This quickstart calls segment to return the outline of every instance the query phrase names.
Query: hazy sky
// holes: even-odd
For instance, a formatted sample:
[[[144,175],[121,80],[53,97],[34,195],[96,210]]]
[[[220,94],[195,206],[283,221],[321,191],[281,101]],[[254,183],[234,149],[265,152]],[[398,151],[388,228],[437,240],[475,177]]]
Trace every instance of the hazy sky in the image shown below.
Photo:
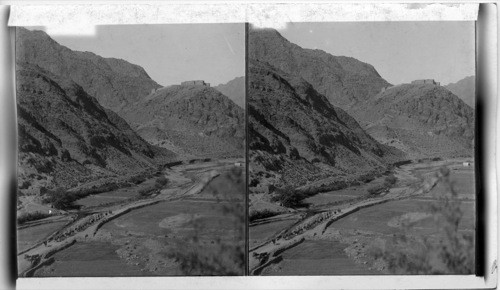
[[[74,50],[85,51],[90,51],[104,57],[120,58],[143,67],[152,79],[162,85],[178,84],[182,81],[200,79],[210,83],[214,86],[221,83],[225,83],[236,77],[244,76],[245,68],[245,29],[244,24],[172,24],[168,25],[116,25],[98,26],[96,36],[73,37],[56,35],[51,37],[61,44]]]
[[[374,66],[381,76],[392,84],[407,83],[416,79],[431,78],[444,84],[457,81],[467,76],[475,75],[475,29],[474,22],[384,22],[334,23],[290,23],[285,30],[280,30],[281,34],[290,41],[304,48],[321,49],[333,55],[339,55],[350,56]]]

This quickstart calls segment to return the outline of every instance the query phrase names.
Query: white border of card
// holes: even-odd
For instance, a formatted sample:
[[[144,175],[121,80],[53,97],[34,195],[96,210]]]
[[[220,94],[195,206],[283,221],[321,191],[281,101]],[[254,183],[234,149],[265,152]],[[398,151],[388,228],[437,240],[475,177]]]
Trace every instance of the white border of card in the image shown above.
[[[16,174],[15,114],[14,69],[12,44],[13,32],[8,26],[43,26],[64,27],[66,31],[80,31],[84,33],[92,33],[95,24],[184,23],[249,22],[262,27],[278,27],[286,22],[339,21],[439,21],[460,20],[477,21],[478,77],[484,85],[484,122],[486,127],[483,141],[485,153],[483,172],[486,182],[483,186],[486,197],[484,210],[486,214],[485,238],[484,277],[478,277],[473,275],[433,276],[375,276],[227,277],[89,278],[21,278],[14,281],[7,275],[9,267],[15,266],[2,259],[0,283],[4,288],[15,287],[19,289],[304,289],[450,289],[495,288],[498,280],[497,260],[498,254],[498,222],[497,167],[499,163],[496,152],[500,145],[496,142],[499,123],[497,119],[497,58],[498,54],[497,41],[497,0],[479,5],[473,1],[461,1],[457,4],[442,4],[429,2],[385,3],[361,2],[353,4],[330,1],[313,3],[285,1],[268,2],[258,1],[252,3],[237,1],[146,2],[121,3],[108,1],[97,2],[104,5],[93,5],[80,1],[74,1],[69,5],[60,1],[47,1],[42,4],[38,1],[1,1],[4,6],[0,7],[0,17],[2,25],[0,29],[0,66],[2,70],[0,81],[0,161],[1,211],[8,212],[7,194]],[[5,233],[0,236],[1,257],[5,257],[9,250],[9,242],[15,241],[7,229],[13,221],[3,217],[0,224]],[[78,14],[82,17],[69,17]]]

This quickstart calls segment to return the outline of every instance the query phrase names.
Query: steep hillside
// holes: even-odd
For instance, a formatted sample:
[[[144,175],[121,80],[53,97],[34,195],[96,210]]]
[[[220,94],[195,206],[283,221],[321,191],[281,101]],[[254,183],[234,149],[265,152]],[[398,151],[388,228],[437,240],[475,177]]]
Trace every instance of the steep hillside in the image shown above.
[[[225,84],[221,84],[217,86],[213,87],[217,90],[229,98],[236,104],[242,108],[246,107],[245,106],[245,77],[238,77],[234,79]]]
[[[455,83],[451,83],[445,86],[447,89],[460,98],[468,105],[472,108],[476,107],[475,106],[475,76],[469,76]]]
[[[470,155],[472,145],[474,116],[466,105],[445,88],[437,86],[399,86],[393,87],[381,77],[372,66],[349,57],[334,56],[320,50],[304,49],[290,42],[273,30],[251,30],[249,36],[249,57],[265,62],[287,73],[302,77],[319,93],[327,97],[330,102],[346,110],[348,114],[355,118],[368,133],[384,144],[388,144],[408,153],[410,157]]]
[[[68,78],[57,76],[35,65],[17,61],[16,66],[19,159],[18,183],[22,191],[37,193],[41,187],[52,187],[56,186],[69,187],[76,186],[78,183],[102,177],[135,172],[150,168],[173,159],[175,155],[170,151],[150,145],[137,135],[121,117],[103,107],[81,87]]]
[[[255,30],[251,29],[248,38],[248,50],[249,58],[256,59],[267,63],[287,73],[299,75],[313,86],[317,92],[327,97],[330,103],[340,107],[350,113],[350,108],[380,92],[382,88],[391,85],[378,74],[374,67],[350,57],[336,56],[331,55],[321,50],[304,49],[290,42],[284,38],[275,30]]]
[[[120,112],[124,117],[139,134],[149,142],[169,149],[179,154],[187,156],[221,157],[244,156],[245,121],[243,109],[228,98],[213,88],[201,86],[183,86],[175,85],[160,89],[134,104],[130,109]]]
[[[331,105],[325,97],[317,92],[310,84],[300,77],[286,73],[265,63],[250,59],[249,66],[248,110],[249,114],[249,138],[251,186],[254,190],[267,184],[276,186],[291,185],[295,187],[313,183],[320,180],[324,183],[315,186],[329,186],[331,182],[336,182],[371,172],[384,171],[387,164],[402,157],[402,153],[392,148],[380,144],[362,130],[358,123],[344,111]]]
[[[58,76],[63,76],[67,77],[82,87],[84,91],[97,99],[102,106],[116,112],[124,108],[150,93],[152,89],[161,87],[150,78],[143,68],[120,59],[104,58],[89,52],[80,52],[71,50],[59,44],[42,31],[31,31],[18,27],[16,31],[16,57],[18,62],[34,64]]]
[[[379,142],[397,147],[408,153],[415,158],[419,157],[436,156],[440,157],[462,155],[469,156],[473,153],[474,125],[474,111],[459,98],[443,87],[429,84],[423,85],[404,84],[390,88],[379,94],[369,101],[363,110],[364,118],[363,124],[369,133],[376,138]]]

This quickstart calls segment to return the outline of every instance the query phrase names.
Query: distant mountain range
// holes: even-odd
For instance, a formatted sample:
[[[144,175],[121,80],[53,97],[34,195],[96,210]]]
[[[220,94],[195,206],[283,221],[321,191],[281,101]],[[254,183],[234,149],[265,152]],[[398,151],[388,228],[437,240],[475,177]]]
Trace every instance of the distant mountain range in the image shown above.
[[[475,76],[469,76],[455,83],[451,83],[445,86],[451,92],[462,99],[466,104],[473,108],[475,107]]]
[[[225,84],[221,84],[217,86],[213,87],[217,90],[229,98],[235,103],[242,108],[246,107],[245,106],[245,77],[238,77],[234,79]]]

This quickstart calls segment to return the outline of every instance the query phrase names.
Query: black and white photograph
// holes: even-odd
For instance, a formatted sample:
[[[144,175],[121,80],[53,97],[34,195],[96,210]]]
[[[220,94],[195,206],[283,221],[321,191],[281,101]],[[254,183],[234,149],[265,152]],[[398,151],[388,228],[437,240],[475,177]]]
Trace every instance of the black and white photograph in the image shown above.
[[[249,275],[391,275],[475,274],[476,197],[474,147],[475,130],[475,21],[463,21],[289,23],[281,30],[250,27],[248,34],[247,109],[248,114],[249,218]]]
[[[244,275],[246,266],[245,147],[245,24],[226,24],[105,25],[97,27],[93,35],[71,35],[46,32],[37,27],[17,27],[15,33],[15,69],[18,141],[17,238],[18,277],[79,277],[229,275]]]

